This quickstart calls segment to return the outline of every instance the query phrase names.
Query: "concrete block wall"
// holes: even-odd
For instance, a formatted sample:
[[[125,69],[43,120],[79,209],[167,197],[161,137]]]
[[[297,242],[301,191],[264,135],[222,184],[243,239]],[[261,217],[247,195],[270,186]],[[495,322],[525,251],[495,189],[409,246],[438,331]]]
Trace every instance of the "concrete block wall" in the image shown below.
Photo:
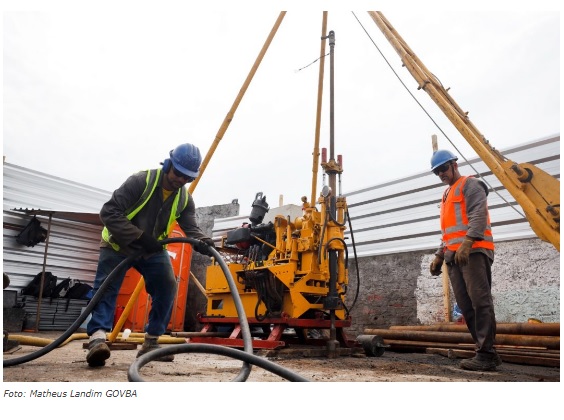
[[[197,319],[197,314],[206,312],[207,299],[201,292],[191,279],[189,284],[184,326],[184,331],[200,331],[202,326]],[[215,218],[223,218],[239,215],[240,205],[236,202],[228,204],[197,208],[197,214],[199,226],[208,236],[212,237],[212,231]],[[211,259],[193,251],[191,265],[191,272],[205,288],[206,271],[211,262]]]
[[[544,322],[560,322],[560,253],[550,244],[537,239],[528,241],[501,242],[497,245],[496,260],[492,267],[494,304],[496,305],[496,318],[501,322],[526,322],[528,318],[536,318]]]
[[[345,330],[352,339],[363,333],[365,328],[386,328],[392,325],[418,324],[416,291],[418,284],[418,279],[421,272],[421,262],[426,256],[426,252],[407,252],[394,254],[359,258],[358,263],[358,271],[354,261],[349,259],[349,285],[345,302],[350,311],[353,325]],[[360,281],[358,296],[354,303],[358,281]]]
[[[366,328],[387,328],[393,325],[426,325],[444,321],[443,284],[441,276],[435,277],[430,275],[429,266],[434,256],[434,250],[384,255],[360,258],[358,263],[361,283],[357,300],[351,311],[352,326],[345,331],[352,338],[363,333]],[[495,261],[492,267],[492,288],[497,322],[525,322],[530,318],[536,318],[544,322],[560,322],[560,253],[550,244],[537,239],[531,239],[496,243]],[[347,294],[347,306],[351,306],[355,295],[357,272],[354,261],[349,261],[349,290]],[[450,289],[451,305],[455,304],[451,288]]]

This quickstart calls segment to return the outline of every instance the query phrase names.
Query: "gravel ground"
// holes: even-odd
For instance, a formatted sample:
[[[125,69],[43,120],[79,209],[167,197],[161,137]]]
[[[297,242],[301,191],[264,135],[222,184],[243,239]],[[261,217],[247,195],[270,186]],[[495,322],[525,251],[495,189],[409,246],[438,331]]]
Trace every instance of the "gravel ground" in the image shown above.
[[[468,395],[491,393],[492,398],[482,404],[491,417],[518,419],[549,418],[562,411],[560,400],[562,393],[559,368],[504,363],[494,372],[469,372],[458,368],[459,360],[435,354],[394,352],[386,350],[380,357],[368,357],[360,350],[343,350],[341,355],[329,358],[323,349],[294,346],[276,351],[258,351],[256,355],[269,362],[275,373],[254,365],[244,384],[232,383],[242,369],[242,361],[214,354],[188,353],[176,354],[174,362],[169,363],[152,361],[136,370],[142,382],[130,382],[127,375],[136,358],[137,348],[115,349],[103,368],[89,368],[85,360],[85,339],[75,339],[32,360],[3,368],[3,386],[2,411],[17,413],[21,410],[56,410],[58,418],[100,419],[101,415],[130,417],[135,414],[147,418],[200,415],[210,419],[236,415],[263,420],[267,416],[277,418],[295,413],[296,418],[316,417],[347,418],[354,416],[406,416],[420,419],[456,418],[456,420],[476,419],[475,405],[460,411],[461,401],[468,401]],[[20,345],[15,352],[4,353],[4,360],[23,357],[42,350],[42,346]],[[57,333],[39,333],[31,336],[52,341],[58,337]],[[292,384],[279,373],[304,380],[314,384]],[[65,393],[63,406],[53,393]]]
[[[308,381],[321,382],[560,382],[560,368],[503,363],[495,372],[475,372],[458,369],[459,360],[435,354],[394,352],[386,350],[381,357],[367,357],[360,349],[343,351],[343,355],[329,358],[323,348],[303,348],[295,345],[286,349],[268,352],[259,350],[256,354],[269,361],[278,369],[286,370]],[[130,349],[115,349],[103,368],[89,368],[85,360],[86,351],[83,347],[87,340],[75,339],[38,358],[3,368],[3,382],[128,382],[128,371],[135,360],[137,345]],[[173,363],[151,361],[137,370],[141,379],[148,382],[231,382],[241,370],[242,362],[226,356],[196,353],[182,353],[176,355]],[[254,365],[246,382],[265,382],[288,381],[277,374]],[[18,350],[10,353],[4,353],[4,360],[22,357],[41,350],[41,346],[21,345]],[[50,340],[56,339],[59,335],[53,332],[41,332],[30,336]]]

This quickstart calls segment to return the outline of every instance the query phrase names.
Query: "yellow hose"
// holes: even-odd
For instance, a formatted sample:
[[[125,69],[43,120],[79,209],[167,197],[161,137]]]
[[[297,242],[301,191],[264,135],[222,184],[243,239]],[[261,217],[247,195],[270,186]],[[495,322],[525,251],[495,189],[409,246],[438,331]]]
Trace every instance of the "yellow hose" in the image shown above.
[[[31,336],[21,335],[16,335],[10,334],[8,338],[11,340],[14,340],[21,344],[40,347],[44,347],[50,344],[54,340],[48,339],[35,337]]]
[[[17,341],[21,344],[40,347],[44,347],[50,344],[55,340],[31,336],[25,335],[16,335],[10,334],[9,339]],[[76,339],[88,339],[88,335],[85,333],[74,333],[58,347],[61,347]]]
[[[16,335],[10,334],[8,339],[18,341],[20,344],[39,347],[44,347],[50,344],[55,340],[25,335]],[[160,336],[157,343],[164,344],[183,344],[187,342],[185,338],[166,336]],[[119,342],[128,342],[143,343],[145,334],[143,333],[131,333],[127,339],[122,339],[122,332],[118,336]],[[85,333],[74,333],[58,347],[62,347],[72,341],[79,339],[87,339],[90,337]],[[107,334],[107,335],[109,339],[109,334]]]

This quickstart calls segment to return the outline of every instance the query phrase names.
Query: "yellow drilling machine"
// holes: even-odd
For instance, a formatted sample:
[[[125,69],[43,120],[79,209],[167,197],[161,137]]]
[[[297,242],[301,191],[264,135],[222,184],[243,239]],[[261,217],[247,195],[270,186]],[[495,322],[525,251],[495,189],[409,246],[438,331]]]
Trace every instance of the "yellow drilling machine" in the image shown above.
[[[253,337],[253,348],[279,348],[294,340],[311,344],[325,344],[330,352],[341,346],[350,348],[355,342],[346,338],[343,328],[352,325],[345,303],[348,281],[348,253],[344,235],[348,215],[345,197],[337,189],[337,178],[340,187],[342,168],[342,157],[334,154],[333,121],[331,112],[329,157],[326,148],[322,149],[321,162],[324,183],[328,178],[328,184],[323,186],[319,196],[314,203],[316,191],[315,184],[319,156],[317,142],[314,151],[314,172],[311,201],[304,196],[301,205],[284,215],[284,206],[279,214],[266,215],[271,210],[264,195],[257,193],[248,222],[226,233],[218,250],[222,254],[237,285],[237,292],[240,297]],[[207,313],[198,315],[204,332],[224,333],[219,336],[191,337],[190,342],[207,342],[237,347],[243,347],[237,309],[226,278],[220,266],[215,263],[206,269]],[[330,50],[332,83],[333,54],[335,35],[331,30],[328,36]]]
[[[319,209],[313,206],[303,197],[303,214],[293,219],[290,215],[278,214],[266,223],[262,222],[269,209],[265,197],[258,193],[252,207],[250,222],[227,233],[219,250],[223,256],[237,285],[237,292],[240,297],[250,326],[259,333],[260,339],[253,342],[253,348],[275,348],[285,346],[286,341],[281,339],[286,330],[292,329],[299,341],[312,343],[315,337],[308,337],[308,332],[326,329],[330,331],[329,341],[336,345],[351,346],[341,328],[349,326],[351,321],[345,306],[345,296],[348,284],[347,249],[344,236],[346,215],[346,202],[344,197],[331,194],[331,187],[325,186],[317,202]],[[226,330],[230,333],[228,338],[217,337],[205,339],[220,344],[242,346],[237,310],[227,281],[219,265],[210,265],[206,273],[207,314],[198,316],[206,332]],[[340,172],[340,165],[329,159],[323,167]]]

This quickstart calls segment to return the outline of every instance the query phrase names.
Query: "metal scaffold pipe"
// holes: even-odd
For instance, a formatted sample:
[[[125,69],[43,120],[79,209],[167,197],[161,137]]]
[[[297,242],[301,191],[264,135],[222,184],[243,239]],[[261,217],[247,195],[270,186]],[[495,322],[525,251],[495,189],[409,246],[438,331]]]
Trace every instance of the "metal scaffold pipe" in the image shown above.
[[[542,336],[560,336],[560,323],[498,323],[496,327],[497,334],[537,335]],[[440,324],[409,326],[391,326],[389,330],[431,331],[450,332],[468,332],[467,326],[463,324],[451,323],[438,323]]]
[[[424,331],[411,331],[383,329],[366,329],[364,333],[370,335],[377,335],[385,339],[393,339],[419,341],[429,341],[455,343],[472,343],[474,342],[470,333],[456,332]],[[560,337],[548,336],[520,335],[504,334],[496,334],[496,344],[503,345],[530,346],[559,350],[560,346]]]

